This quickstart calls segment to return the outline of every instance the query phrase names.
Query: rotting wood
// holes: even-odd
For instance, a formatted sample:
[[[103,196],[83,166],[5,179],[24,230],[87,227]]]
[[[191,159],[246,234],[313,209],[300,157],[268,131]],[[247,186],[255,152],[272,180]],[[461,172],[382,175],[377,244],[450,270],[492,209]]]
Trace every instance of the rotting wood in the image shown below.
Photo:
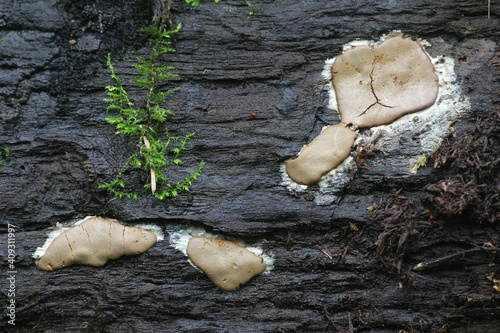
[[[447,265],[461,259],[463,259],[479,252],[489,251],[494,254],[497,249],[496,247],[492,247],[494,248],[482,246],[462,251],[432,260],[426,262],[422,262],[416,265],[411,269],[414,271],[421,271],[441,266],[445,264]]]
[[[487,222],[495,206],[476,206],[484,223],[477,224],[478,217],[460,214],[451,220],[417,225],[418,234],[409,235],[400,269],[407,276],[403,280],[377,261],[375,241],[385,227],[374,219],[366,207],[379,206],[382,198],[393,190],[401,189],[400,196],[417,201],[427,185],[455,177],[455,166],[422,167],[415,176],[407,174],[396,156],[374,151],[359,174],[351,182],[338,206],[316,206],[309,193],[290,193],[280,186],[279,166],[319,133],[322,127],[340,121],[328,108],[328,94],[316,88],[325,60],[341,53],[342,45],[355,39],[376,39],[395,28],[412,37],[427,39],[433,46],[427,49],[433,57],[443,54],[454,58],[462,88],[471,99],[472,113],[455,123],[457,139],[495,129],[485,120],[500,102],[500,63],[498,3],[491,1],[491,17],[488,21],[486,3],[461,0],[413,1],[411,6],[397,2],[276,1],[256,3],[264,9],[249,19],[247,6],[235,0],[204,4],[194,9],[180,1],[172,3],[173,20],[184,24],[176,42],[177,54],[164,60],[181,74],[174,85],[182,87],[169,106],[177,114],[172,120],[172,134],[182,133],[184,128],[196,128],[197,138],[191,153],[207,162],[207,171],[192,191],[165,205],[152,198],[136,201],[112,200],[95,187],[120,166],[133,142],[116,142],[114,133],[104,121],[103,88],[110,83],[104,61],[111,48],[120,60],[116,65],[125,71],[136,57],[146,53],[147,40],[138,30],[151,21],[145,1],[116,0],[88,2],[61,0],[54,6],[47,1],[21,2],[19,7],[0,1],[3,16],[0,69],[0,147],[8,146],[11,154],[0,169],[0,221],[16,224],[17,311],[15,328],[6,326],[5,316],[0,316],[0,326],[12,332],[101,332],[151,331],[202,332],[346,332],[350,331],[392,332],[417,330],[421,332],[496,332],[500,324],[500,300],[487,277],[499,266],[497,258],[493,267],[477,256],[467,257],[467,264],[415,273],[410,267],[485,241],[500,245],[500,225]],[[144,255],[117,259],[101,268],[75,267],[47,273],[37,270],[31,253],[44,242],[49,226],[75,217],[96,214],[131,222],[153,221],[163,227],[191,224],[249,240],[265,238],[264,249],[276,255],[275,271],[257,277],[229,297],[198,272],[166,241],[159,242]],[[401,232],[387,238],[387,253],[396,253]],[[497,161],[479,163],[477,178],[487,176]],[[399,155],[404,155],[406,146],[417,145],[419,138],[402,136]],[[334,263],[314,245],[318,244],[345,259]],[[430,195],[446,200],[458,198],[441,188]],[[491,154],[482,151],[486,141],[479,141],[475,147],[479,160]],[[95,173],[91,179],[83,165],[90,163]],[[493,195],[485,181],[479,193]],[[123,80],[128,83],[134,73],[128,71]],[[0,261],[0,270],[7,271],[6,260]],[[360,231],[351,231],[348,222],[354,223]],[[447,217],[444,208],[433,215]],[[406,226],[395,223],[392,231]],[[475,131],[476,118],[483,119]],[[467,157],[475,165],[476,155]],[[77,39],[73,47],[67,41]],[[5,259],[5,247],[0,252]]]

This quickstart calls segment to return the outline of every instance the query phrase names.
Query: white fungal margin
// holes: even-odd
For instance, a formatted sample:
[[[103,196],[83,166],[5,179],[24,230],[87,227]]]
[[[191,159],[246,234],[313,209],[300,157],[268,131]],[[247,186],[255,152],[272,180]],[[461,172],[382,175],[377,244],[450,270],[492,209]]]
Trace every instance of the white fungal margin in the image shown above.
[[[291,179],[286,171],[286,164],[287,164],[289,160],[286,161],[280,165],[280,170],[282,178],[282,180],[281,185],[286,187],[289,191],[294,192],[302,192],[306,190],[307,190],[308,186],[297,183]]]
[[[45,253],[48,248],[55,238],[61,234],[65,231],[75,226],[80,224],[89,219],[96,217],[97,216],[87,216],[84,218],[79,220],[75,220],[67,222],[61,223],[58,222],[53,228],[53,230],[48,233],[47,238],[43,246],[37,248],[33,254],[32,257],[37,260],[41,258]],[[161,227],[151,224],[140,224],[132,225],[124,224],[118,220],[106,218],[108,220],[113,222],[117,222],[124,225],[129,226],[136,227],[148,230],[154,233],[157,238],[157,242],[164,240],[164,236]]]
[[[352,147],[362,148],[375,144],[383,150],[389,163],[400,168],[410,174],[417,172],[418,159],[423,155],[429,156],[434,153],[451,130],[452,123],[469,112],[471,106],[469,99],[463,92],[458,82],[454,67],[455,62],[453,58],[444,55],[436,57],[429,56],[439,79],[439,92],[435,103],[429,108],[403,116],[390,124],[370,128],[367,135],[360,135]],[[318,183],[319,189],[314,191],[315,203],[319,205],[327,205],[336,204],[340,201],[343,191],[358,170],[358,166],[351,155],[339,166],[323,176]],[[327,81],[323,88],[329,92],[329,101],[328,108],[339,115],[335,91],[333,87],[331,70],[335,57],[326,60],[321,76],[321,81]],[[286,160],[280,167],[282,178],[282,185],[292,192],[303,192],[307,190],[308,186],[296,183],[286,174]],[[348,43],[343,46],[344,51],[352,47],[363,45],[376,45],[391,37],[404,35],[400,30],[396,30],[383,36],[378,41],[356,40]],[[409,137],[410,141],[414,136],[419,140],[418,144],[407,147],[404,155],[400,155],[401,148],[400,137]],[[416,39],[424,49],[432,46],[428,41],[421,39]]]
[[[371,133],[380,130],[385,134],[381,136],[377,144],[387,153],[397,153],[400,147],[399,139],[408,132],[419,139],[419,144],[410,153],[405,156],[409,173],[416,173],[418,168],[416,165],[419,159],[422,155],[431,156],[440,146],[444,138],[450,133],[452,123],[466,114],[470,109],[471,105],[468,97],[464,95],[461,88],[457,83],[457,78],[454,69],[455,59],[445,56],[430,57],[439,79],[439,92],[435,103],[429,108],[413,113],[404,116],[387,125],[383,125],[371,128]]]
[[[177,250],[183,253],[187,257],[186,248],[191,237],[195,236],[222,239],[234,242],[245,248],[263,259],[266,264],[266,270],[261,274],[269,274],[274,268],[274,256],[265,253],[261,247],[257,245],[247,245],[243,240],[239,239],[223,237],[219,235],[209,232],[199,227],[190,226],[186,227],[170,227],[168,231],[170,244]],[[202,271],[197,267],[187,258],[188,262],[199,271]],[[262,240],[257,242],[257,244],[265,242]]]
[[[157,238],[157,242],[163,241],[164,239],[164,235],[161,227],[157,225],[145,223],[141,223],[143,224],[136,224],[130,225],[128,226],[136,227],[147,230],[155,234]]]
[[[328,107],[330,110],[334,110],[338,113],[340,118],[340,115],[338,109],[337,100],[335,91],[333,87],[332,78],[331,68],[336,58],[337,57],[332,57],[334,58],[328,59],[325,62],[324,68],[321,74],[324,79],[328,82],[324,87],[325,88],[322,88],[327,90],[329,95],[329,100]]]

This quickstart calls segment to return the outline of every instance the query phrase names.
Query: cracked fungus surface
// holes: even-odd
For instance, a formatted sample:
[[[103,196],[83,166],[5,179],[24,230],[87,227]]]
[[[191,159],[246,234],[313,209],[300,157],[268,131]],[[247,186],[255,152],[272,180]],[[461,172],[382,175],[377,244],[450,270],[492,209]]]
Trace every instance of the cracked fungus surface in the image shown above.
[[[376,147],[382,148],[389,164],[403,176],[407,176],[413,172],[415,164],[424,153],[427,157],[433,154],[450,131],[452,124],[458,119],[465,116],[470,110],[470,100],[463,92],[455,74],[455,60],[448,55],[442,54],[430,58],[439,81],[438,95],[434,104],[429,107],[414,113],[405,115],[386,125],[381,125],[358,132],[358,137],[353,146],[357,149],[370,149]],[[286,161],[280,165],[282,184],[288,191],[299,193],[307,191],[313,194],[315,204],[320,205],[337,205],[343,197],[345,188],[356,175],[359,169],[359,165],[353,156],[349,156],[340,165],[321,177],[316,188],[310,188],[306,185],[300,184],[291,179],[286,171]],[[322,76],[329,83],[323,86],[329,94],[329,109],[338,112],[337,95],[333,88],[332,71],[333,64],[339,56],[326,60]],[[366,49],[402,35],[400,31],[395,31],[381,37],[380,42],[356,40],[344,45],[345,52],[361,47]],[[366,107],[380,99],[384,104],[391,105],[382,100],[382,95],[377,92],[377,99],[372,97]],[[424,40],[419,40],[419,44],[434,48],[431,44]],[[405,144],[402,138],[410,139],[412,144]],[[371,69],[369,69],[368,79],[372,82]],[[369,93],[374,96],[370,88]],[[439,45],[439,39],[435,43]]]
[[[262,257],[256,255],[250,251],[236,243],[222,239],[193,236],[189,241],[186,250],[188,256],[192,263],[206,274],[215,285],[224,290],[229,291],[234,291],[247,282],[253,277],[265,271],[266,265]]]
[[[383,43],[376,45],[363,45],[352,47],[336,58],[332,67],[332,82],[337,98],[337,104],[343,123],[351,123],[361,128],[371,127],[390,123],[403,115],[425,109],[435,103],[439,89],[439,81],[434,69],[432,62],[420,44],[408,38],[398,37],[387,38]]]
[[[125,226],[117,222],[110,221],[99,217],[92,217],[73,227],[65,231],[55,238],[37,264],[40,269],[50,271],[56,269],[66,267],[75,264],[79,264],[95,266],[102,266],[110,259],[116,259],[124,255],[134,255],[145,252],[156,242],[157,238],[153,232],[141,228]]]

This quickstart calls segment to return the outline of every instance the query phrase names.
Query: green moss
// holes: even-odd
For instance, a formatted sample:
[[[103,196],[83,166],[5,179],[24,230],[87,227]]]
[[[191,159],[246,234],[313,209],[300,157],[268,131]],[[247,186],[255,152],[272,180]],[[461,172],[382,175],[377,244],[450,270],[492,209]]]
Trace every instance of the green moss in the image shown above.
[[[9,149],[6,147],[4,147],[3,150],[0,150],[0,166],[2,166],[5,158],[7,158],[9,155]]]
[[[178,76],[172,72],[173,67],[158,65],[158,55],[176,51],[171,46],[171,36],[180,30],[180,24],[173,30],[167,30],[162,20],[157,20],[153,26],[141,30],[151,35],[152,52],[148,58],[138,57],[138,63],[134,65],[140,75],[133,79],[132,83],[139,87],[144,89],[146,97],[145,105],[137,107],[132,102],[119,77],[115,72],[110,55],[108,55],[107,64],[115,84],[107,86],[108,96],[104,101],[108,104],[107,111],[116,115],[105,118],[108,122],[116,127],[116,134],[132,136],[136,138],[138,150],[130,156],[118,173],[114,180],[100,185],[99,189],[106,189],[118,197],[137,198],[148,191],[160,199],[170,196],[177,196],[179,192],[188,190],[193,181],[199,176],[203,167],[203,160],[199,165],[197,170],[180,181],[175,183],[170,182],[166,175],[166,168],[181,164],[180,156],[185,149],[188,142],[195,134],[190,132],[184,137],[171,136],[166,125],[168,116],[173,115],[171,110],[165,109],[162,105],[168,96],[178,90],[178,87],[165,91],[158,90],[158,84],[163,81]],[[131,186],[125,184],[123,175],[130,168],[144,169],[150,175],[142,191],[130,190]]]
[[[203,1],[201,0],[185,0],[186,2],[187,3],[192,5],[193,6],[197,6]],[[220,0],[212,0],[216,3],[220,2]]]
[[[425,154],[422,154],[422,156],[418,158],[417,162],[416,163],[416,168],[419,169],[421,167],[425,167],[427,163],[427,159]]]

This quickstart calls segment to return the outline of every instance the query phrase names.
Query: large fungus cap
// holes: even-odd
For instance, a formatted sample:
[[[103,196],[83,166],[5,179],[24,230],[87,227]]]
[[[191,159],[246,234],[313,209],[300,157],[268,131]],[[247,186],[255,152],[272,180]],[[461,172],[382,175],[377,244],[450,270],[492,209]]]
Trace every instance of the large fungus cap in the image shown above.
[[[224,290],[229,291],[234,291],[251,279],[252,277],[261,273],[265,270],[266,265],[262,258],[236,243],[229,241],[213,238],[194,236],[189,241],[186,250],[188,256],[192,263],[205,273],[215,285]]]
[[[298,157],[289,161],[286,165],[286,171],[290,178],[298,183],[307,185],[318,182],[322,176],[338,166],[344,159],[348,157],[357,134],[353,131],[341,124],[328,127],[317,137],[303,149]]]
[[[352,47],[336,58],[332,67],[332,78],[341,119],[345,123],[352,123],[360,127],[371,127],[390,123],[403,115],[424,109],[434,104],[438,94],[439,84],[432,62],[420,44],[407,38],[397,37],[387,38],[382,44],[371,46],[360,46]]]
[[[117,222],[113,222],[99,217],[92,217],[77,225],[65,231],[55,238],[37,264],[40,269],[51,271],[55,269],[66,267],[75,264],[79,264],[97,266],[102,266],[110,259],[116,259],[123,255],[134,255],[145,252],[157,241],[156,235],[152,232],[141,228],[125,226]]]

